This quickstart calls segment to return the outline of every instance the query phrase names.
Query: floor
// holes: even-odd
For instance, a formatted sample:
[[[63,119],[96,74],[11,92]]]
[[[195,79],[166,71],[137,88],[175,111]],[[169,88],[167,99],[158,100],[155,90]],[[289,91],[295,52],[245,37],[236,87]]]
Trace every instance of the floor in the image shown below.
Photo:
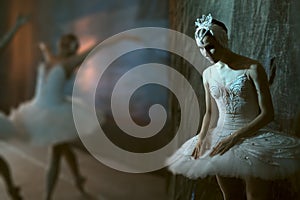
[[[83,196],[74,188],[72,177],[64,162],[62,164],[62,172],[57,185],[53,199],[56,200],[66,200],[70,199],[75,200],[93,199],[98,200],[154,200],[163,200],[167,199],[166,190],[166,181],[164,175],[160,173],[134,174],[123,173],[110,168],[102,164],[87,153],[79,148],[75,148],[75,151],[78,156],[78,158],[82,173],[86,176],[87,180],[86,185],[86,189],[89,195],[87,196]],[[35,200],[39,200],[43,199],[45,184],[45,174],[47,169],[48,153],[48,149],[45,147],[31,147],[18,141],[12,141],[8,142],[0,142],[0,150],[1,154],[10,164],[14,179],[17,185],[21,186],[22,192],[24,199]],[[9,200],[4,187],[3,181],[0,181],[0,200]]]

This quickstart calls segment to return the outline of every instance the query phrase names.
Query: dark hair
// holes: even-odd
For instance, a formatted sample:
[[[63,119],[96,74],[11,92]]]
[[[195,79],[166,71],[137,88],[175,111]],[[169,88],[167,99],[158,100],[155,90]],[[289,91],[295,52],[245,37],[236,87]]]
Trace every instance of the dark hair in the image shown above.
[[[62,35],[59,41],[59,43],[60,47],[64,47],[66,44],[70,43],[74,43],[75,47],[74,45],[75,49],[78,49],[79,45],[79,41],[77,37],[73,34],[69,33],[69,34]]]
[[[224,23],[215,19],[212,19],[212,23],[217,25],[221,27],[225,30],[226,33],[228,33],[227,27],[226,27]]]

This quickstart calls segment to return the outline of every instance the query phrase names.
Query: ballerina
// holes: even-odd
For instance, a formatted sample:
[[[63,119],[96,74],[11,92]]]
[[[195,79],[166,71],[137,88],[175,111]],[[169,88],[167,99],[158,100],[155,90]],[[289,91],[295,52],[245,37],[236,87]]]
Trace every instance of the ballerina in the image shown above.
[[[76,128],[74,123],[72,111],[72,104],[81,110],[80,120],[76,121],[76,125],[81,127],[87,134],[95,133],[99,126],[99,123],[93,123],[91,112],[84,103],[77,99],[73,98],[72,102],[65,97],[64,92],[64,85],[66,80],[70,77],[74,70],[84,59],[90,51],[89,50],[81,54],[76,54],[79,44],[77,37],[72,34],[66,34],[61,37],[58,44],[59,52],[56,57],[52,54],[47,46],[43,42],[39,46],[46,61],[40,65],[38,71],[38,77],[35,95],[32,100],[23,104],[11,113],[10,118],[22,132],[21,138],[29,141],[34,144],[43,145],[51,145],[51,151],[49,169],[47,175],[46,194],[44,198],[48,200],[52,199],[53,192],[56,184],[60,169],[60,164],[62,157],[64,157],[75,179],[75,185],[82,194],[85,194],[84,185],[85,179],[81,174],[79,170],[77,158],[71,148],[70,142],[78,137]],[[103,118],[100,123],[103,123]]]
[[[15,185],[13,181],[11,173],[10,168],[7,162],[4,158],[0,156],[0,173],[4,180],[9,194],[13,200],[21,200],[22,198],[20,194],[20,188],[16,186]],[[0,43],[0,55],[2,54],[7,47],[9,43],[21,27],[28,21],[28,17],[20,15],[19,15],[12,29],[9,31],[1,38]],[[17,135],[17,131],[14,126],[11,122],[4,114],[0,112],[0,128],[1,126],[0,137],[2,139],[6,139],[14,136]]]
[[[263,127],[273,120],[274,112],[267,77],[263,67],[258,61],[239,55],[229,50],[227,46],[228,40],[226,26],[221,22],[213,19],[211,15],[205,16],[203,15],[201,19],[197,19],[196,24],[195,39],[202,55],[213,64],[203,71],[203,81],[206,98],[206,112],[204,116],[200,133],[187,141],[167,160],[169,170],[176,174],[181,174],[192,179],[203,178],[207,176],[215,176],[223,194],[225,200],[237,199],[260,200],[270,199],[272,195],[270,181],[289,177],[300,170],[300,139],[267,129]],[[215,127],[209,128],[212,116],[212,101],[216,102],[218,113],[218,121]]]

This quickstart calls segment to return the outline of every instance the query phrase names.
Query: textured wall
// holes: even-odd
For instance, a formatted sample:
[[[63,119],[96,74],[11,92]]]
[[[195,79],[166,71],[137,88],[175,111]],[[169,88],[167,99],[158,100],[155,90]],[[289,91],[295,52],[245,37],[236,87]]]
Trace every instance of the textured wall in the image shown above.
[[[276,117],[275,121],[272,125],[278,129],[286,131],[288,133],[292,133],[292,124],[299,106],[299,86],[300,82],[299,49],[299,16],[296,14],[299,9],[299,1],[294,0],[271,0],[265,1],[261,0],[249,1],[227,0],[228,1],[212,0],[180,0],[174,1],[170,0],[170,14],[171,28],[182,32],[192,37],[194,34],[194,22],[196,18],[204,14],[212,13],[215,18],[224,22],[228,26],[230,39],[229,45],[234,52],[259,60],[263,65],[269,76],[271,76],[271,68],[276,68],[276,75],[272,85],[270,87],[274,104]],[[170,194],[170,199],[191,199],[191,192],[194,186],[194,182],[179,176],[173,177],[169,184]],[[172,61],[176,64],[177,68],[183,75],[187,76],[190,82],[194,87],[199,89],[198,96],[201,108],[203,109],[202,84],[202,80],[194,75],[192,70],[188,68],[187,64],[179,58],[175,57]],[[202,196],[196,199],[216,199],[220,198],[220,192],[217,188],[214,179],[206,179],[198,183]],[[175,101],[170,100],[173,102],[173,115],[175,119],[173,126],[178,127],[179,108]],[[187,97],[186,101],[188,106],[189,100]]]
[[[299,56],[299,42],[296,30],[299,26],[299,22],[295,21],[298,15],[294,14],[296,9],[299,8],[297,1],[285,0],[283,1],[273,0],[271,1],[256,1],[235,3],[232,18],[234,22],[231,27],[231,46],[234,51],[243,55],[259,60],[264,66],[269,75],[271,66],[276,67],[276,76],[273,83],[270,88],[272,94],[276,118],[276,122],[280,129],[289,132],[291,131],[292,124],[295,113],[299,105],[298,103],[300,99],[299,90],[300,77]]]

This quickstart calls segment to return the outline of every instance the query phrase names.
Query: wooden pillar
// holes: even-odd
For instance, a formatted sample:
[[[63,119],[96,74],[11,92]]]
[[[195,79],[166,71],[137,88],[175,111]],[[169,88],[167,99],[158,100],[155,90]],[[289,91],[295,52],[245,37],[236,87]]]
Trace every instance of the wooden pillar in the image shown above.
[[[35,76],[32,72],[35,67],[37,66],[32,63],[37,63],[37,58],[38,48],[37,44],[35,40],[37,33],[35,26],[36,17],[35,8],[35,0],[21,1],[13,0],[6,4],[7,14],[6,21],[12,26],[15,22],[19,14],[28,15],[29,19],[27,23],[20,28],[9,45],[8,52],[6,52],[5,67],[6,71],[5,75],[7,80],[5,88],[2,92],[4,93],[5,98],[3,104],[5,107],[2,109],[8,112],[12,109],[10,108],[17,105],[21,102],[24,101],[32,96],[34,87]]]

